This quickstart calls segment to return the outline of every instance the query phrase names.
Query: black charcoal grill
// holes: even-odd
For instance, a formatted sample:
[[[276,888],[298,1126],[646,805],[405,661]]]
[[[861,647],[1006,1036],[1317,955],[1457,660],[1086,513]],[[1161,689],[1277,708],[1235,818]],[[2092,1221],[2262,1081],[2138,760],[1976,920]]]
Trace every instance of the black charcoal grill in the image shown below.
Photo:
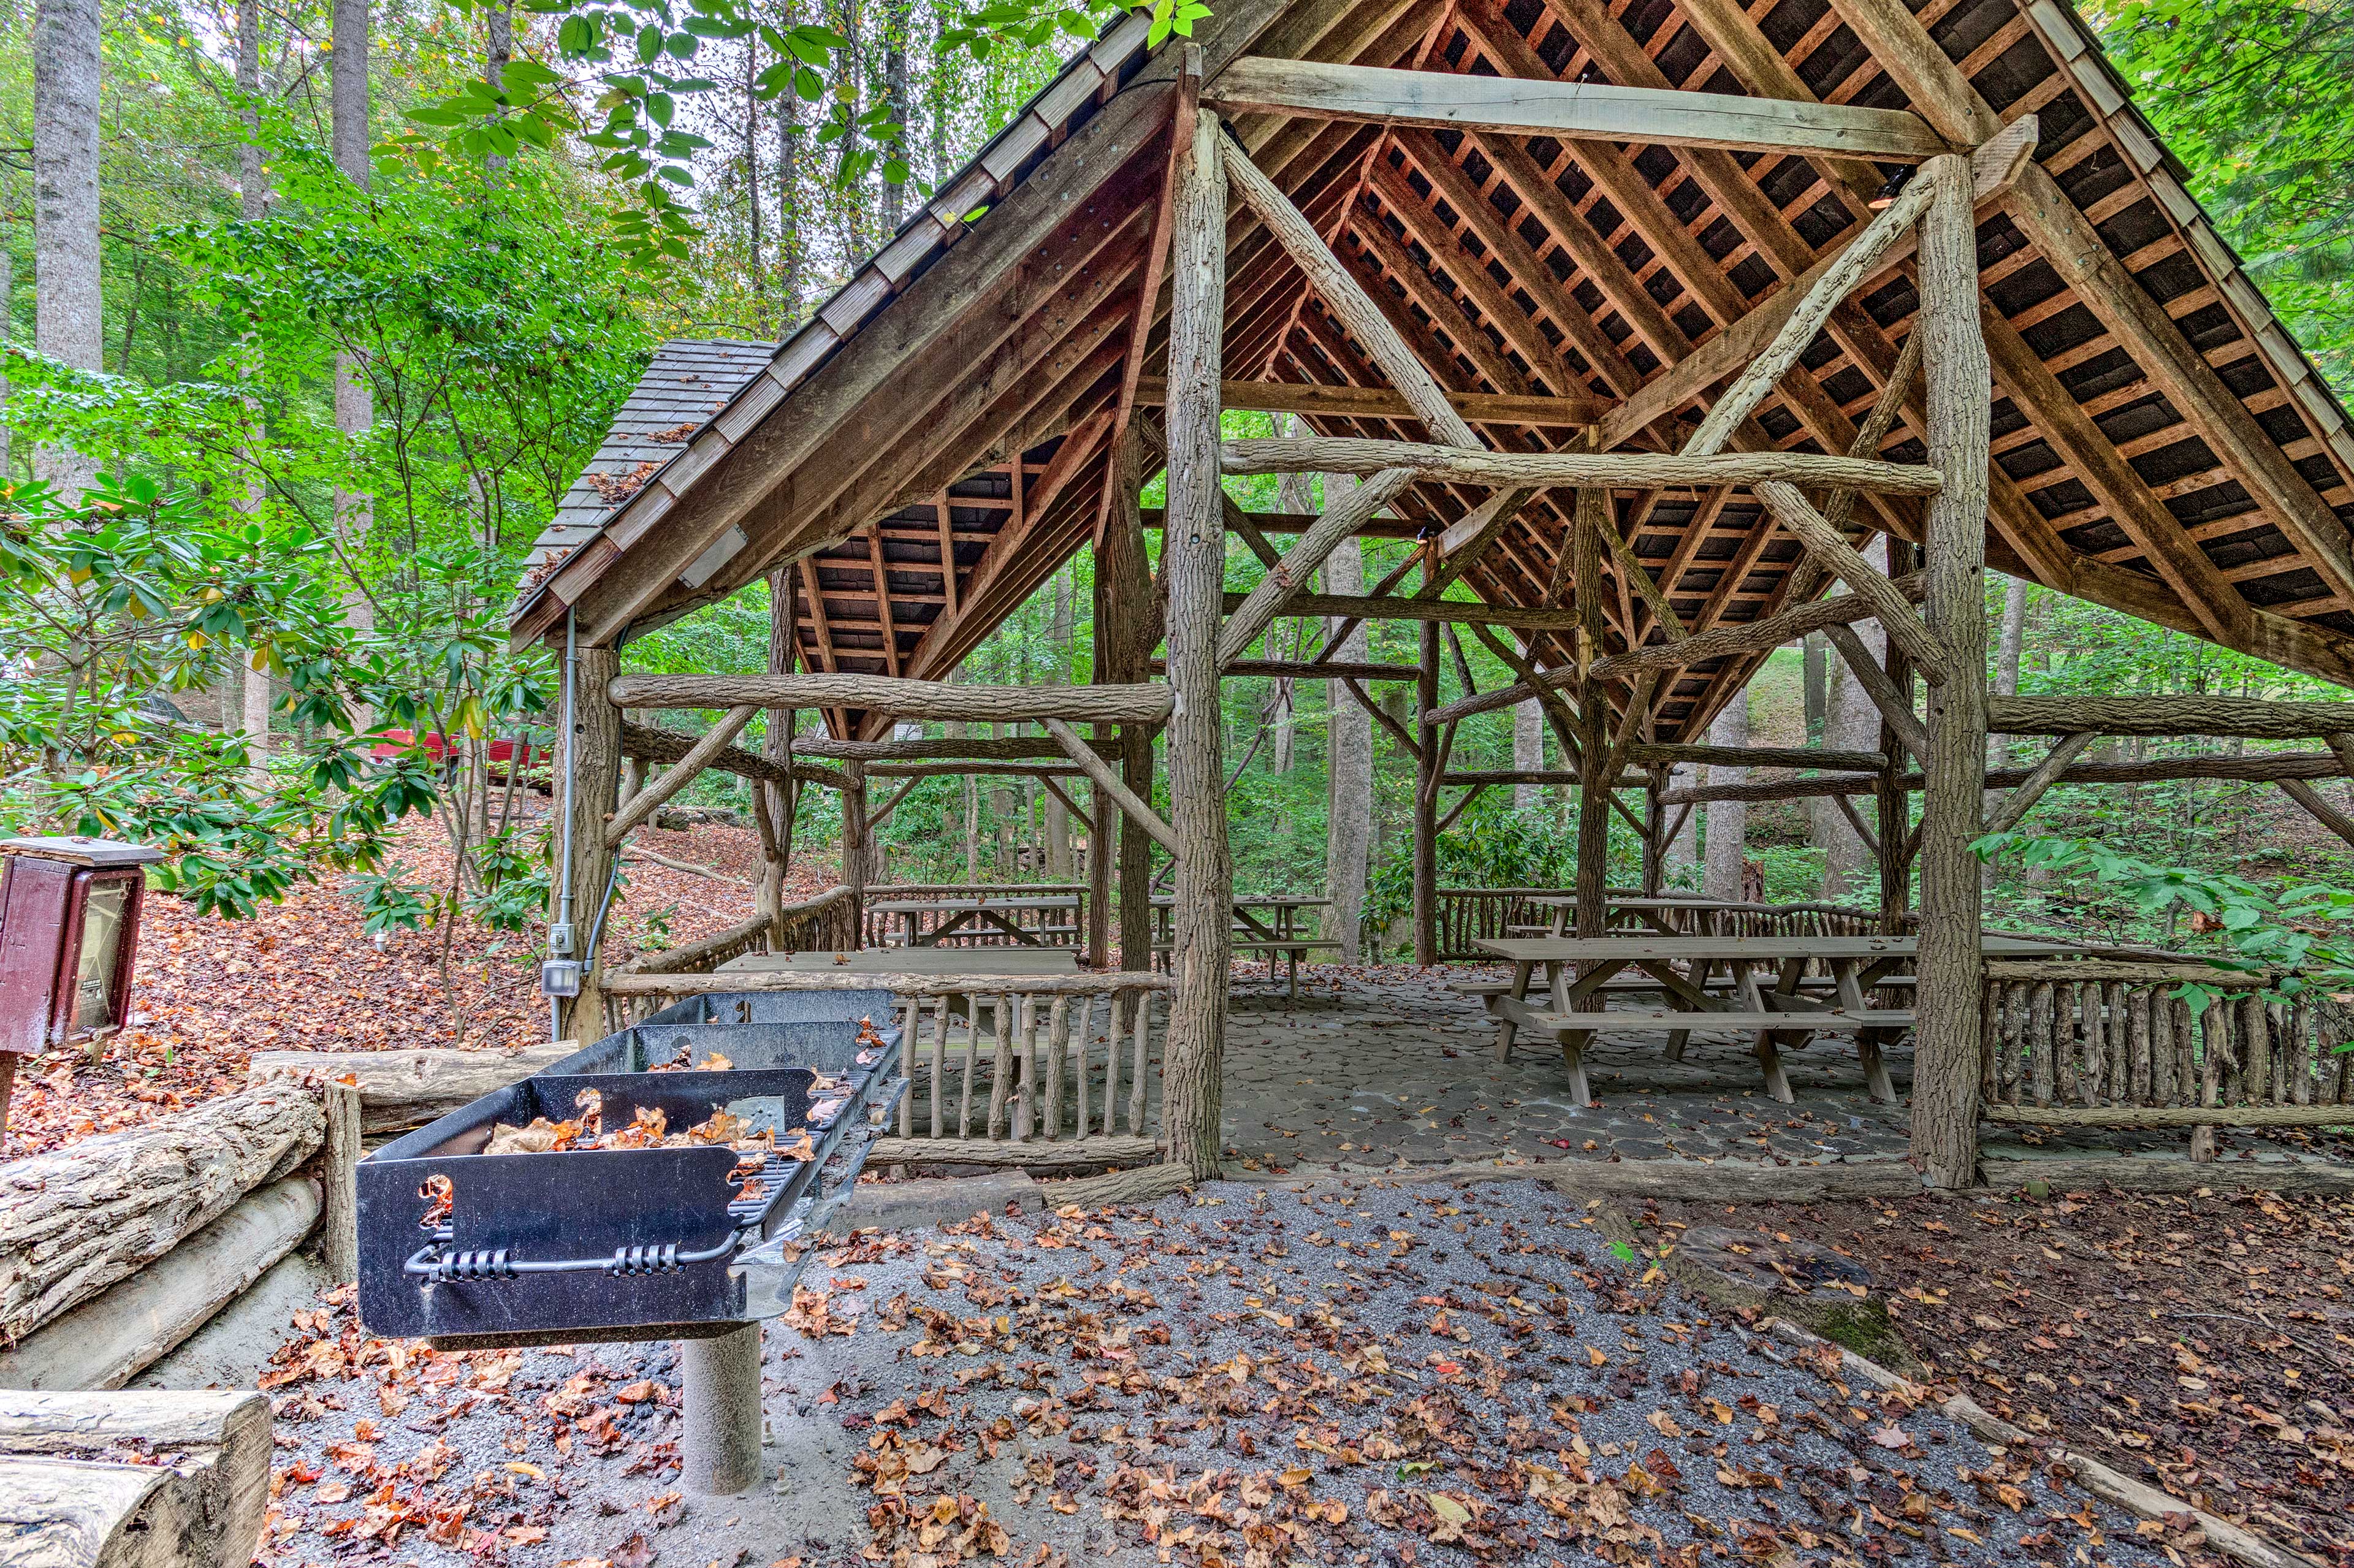
[[[583,1049],[546,1071],[482,1098],[376,1151],[357,1166],[361,1315],[371,1334],[430,1339],[439,1348],[709,1337],[786,1310],[799,1269],[793,1238],[819,1228],[855,1181],[874,1136],[906,1086],[888,991],[697,996]],[[493,1128],[576,1118],[592,1090],[608,1129],[658,1107],[676,1133],[726,1110],[789,1144],[806,1127],[811,1146],[806,1158],[779,1150],[750,1173],[728,1145],[487,1155]],[[731,1064],[726,1070],[698,1070],[715,1053]],[[877,1023],[862,1045],[860,1019]]]

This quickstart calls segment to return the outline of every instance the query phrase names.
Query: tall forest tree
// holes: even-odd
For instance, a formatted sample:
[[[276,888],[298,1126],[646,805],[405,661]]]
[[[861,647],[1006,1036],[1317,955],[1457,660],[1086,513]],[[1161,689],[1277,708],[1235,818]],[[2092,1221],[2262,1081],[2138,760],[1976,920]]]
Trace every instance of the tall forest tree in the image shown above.
[[[101,19],[99,0],[39,0],[34,19],[34,207],[36,254],[36,348],[41,355],[79,370],[96,373],[103,368],[100,182],[101,62]],[[96,476],[96,456],[49,444],[36,451],[35,471],[68,498],[78,498]]]

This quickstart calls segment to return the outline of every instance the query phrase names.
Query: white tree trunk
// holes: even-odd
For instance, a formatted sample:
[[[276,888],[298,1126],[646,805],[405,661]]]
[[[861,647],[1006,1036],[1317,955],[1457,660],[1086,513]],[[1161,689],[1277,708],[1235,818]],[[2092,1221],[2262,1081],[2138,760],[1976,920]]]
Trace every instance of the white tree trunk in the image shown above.
[[[1878,867],[1840,808],[1825,797],[1809,802],[1816,822],[1817,841],[1827,849],[1822,896],[1838,902],[1868,883],[1876,895]],[[1879,710],[1863,685],[1841,662],[1833,673],[1823,743],[1829,748],[1872,750],[1878,747],[1882,721]],[[1876,620],[1865,620],[1852,629],[1875,660],[1884,659],[1886,633]],[[1875,567],[1886,570],[1885,538],[1875,534],[1861,552]]]
[[[1512,768],[1517,771],[1536,770],[1543,768],[1545,723],[1541,702],[1531,698],[1513,708]],[[1525,813],[1541,809],[1543,786],[1523,783],[1514,787],[1515,810]]]
[[[42,355],[83,371],[102,369],[100,167],[101,49],[99,0],[38,0],[34,25],[34,218],[37,281],[36,349]],[[35,472],[69,499],[77,499],[96,476],[96,460],[62,447],[44,446],[35,454]]]
[[[1341,944],[1341,961],[1353,963],[1362,959],[1361,918],[1369,869],[1373,804],[1372,718],[1338,683],[1328,683],[1328,756],[1327,895],[1332,901],[1326,935]],[[1326,559],[1322,567],[1326,592],[1361,595],[1364,588],[1362,544],[1354,537],[1341,542]],[[1335,658],[1361,662],[1366,657],[1367,637],[1362,624],[1345,640]],[[1325,478],[1327,505],[1354,480],[1329,474]]]
[[[1706,804],[1704,891],[1709,896],[1736,901],[1744,895],[1747,802],[1734,800],[1712,800]],[[1738,747],[1749,744],[1748,695],[1745,690],[1736,694],[1713,722],[1708,734],[1712,745]],[[1738,783],[1746,780],[1746,768],[1709,767],[1706,780],[1712,785]]]
[[[362,190],[370,184],[369,79],[370,0],[334,0],[332,19],[331,81],[332,149],[336,166]],[[334,395],[336,429],[348,439],[363,434],[373,425],[373,396],[361,356],[346,351],[336,355]],[[372,523],[372,503],[367,494],[337,489],[333,498],[335,529],[348,559],[356,559]]]
[[[251,669],[249,665],[241,669],[239,683],[242,691],[242,729],[246,736],[249,760],[259,768],[265,760],[270,748],[271,717],[274,705],[270,681],[266,672]]]
[[[1665,879],[1671,885],[1683,885],[1687,875],[1699,863],[1702,812],[1696,809],[1684,812],[1681,826],[1664,850]],[[1670,768],[1668,788],[1671,789],[1686,787],[1694,778],[1693,770],[1681,765]]]

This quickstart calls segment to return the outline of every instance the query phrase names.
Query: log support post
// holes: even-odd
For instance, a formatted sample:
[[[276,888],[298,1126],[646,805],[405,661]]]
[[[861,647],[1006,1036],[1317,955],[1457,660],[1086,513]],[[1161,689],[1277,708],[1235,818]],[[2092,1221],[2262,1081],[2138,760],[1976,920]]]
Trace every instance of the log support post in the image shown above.
[[[1119,435],[1107,482],[1112,492],[1104,536],[1098,546],[1096,582],[1097,681],[1127,684],[1146,680],[1152,639],[1149,630],[1152,587],[1138,506],[1142,464],[1138,433],[1133,427]],[[1094,836],[1103,841],[1106,897],[1117,857],[1119,969],[1141,973],[1154,968],[1150,901],[1150,841],[1097,787]],[[1150,802],[1152,795],[1153,758],[1150,727],[1129,722],[1118,731],[1122,783],[1136,798]],[[1109,907],[1104,905],[1108,940]],[[1109,734],[1108,726],[1098,726],[1098,736]]]
[[[1162,572],[1168,582],[1167,668],[1175,700],[1168,731],[1172,829],[1178,846],[1175,881],[1173,981],[1163,1056],[1163,1133],[1170,1157],[1198,1181],[1220,1174],[1223,1035],[1228,994],[1233,913],[1223,773],[1218,645],[1222,626],[1225,539],[1218,450],[1227,194],[1218,116],[1204,110],[1174,166],[1171,261],[1172,308],[1168,353],[1167,507]]]
[[[1979,323],[1976,229],[1967,159],[1950,154],[1928,161],[1915,178],[1936,183],[1922,223],[1918,254],[1926,381],[1928,456],[1944,482],[1928,504],[1925,527],[1926,614],[1933,641],[1950,661],[1946,679],[1930,684],[1921,839],[1916,1061],[1910,1132],[1912,1159],[1930,1187],[1962,1188],[1974,1182],[1980,1093],[1981,881],[1970,845],[1980,835],[1985,784],[1987,709],[1984,547],[1988,488],[1990,366]]]
[[[1884,934],[1900,934],[1912,902],[1911,813],[1907,794],[1900,781],[1906,769],[1905,731],[1883,711],[1879,744],[1884,760],[1874,787],[1879,828],[1875,855],[1880,885],[1881,928]],[[1910,659],[1898,641],[1884,639],[1883,670],[1901,713],[1913,712],[1913,678]],[[1914,546],[1891,536],[1887,546],[1891,576],[1903,575],[1914,568]]]
[[[864,946],[864,916],[869,863],[871,856],[866,772],[864,763],[852,760],[843,765],[848,786],[843,790],[842,880],[851,890],[852,916],[851,924],[853,948]]]
[[[601,918],[616,853],[606,842],[607,820],[614,808],[620,768],[620,714],[608,698],[608,685],[618,672],[618,653],[610,648],[579,648],[574,657],[567,715],[569,755],[564,787],[564,825],[559,848],[557,921],[569,926],[569,955],[584,963],[579,995],[558,1000],[556,1035],[585,1042],[604,1034],[600,955],[591,948],[592,934],[601,937]]]
[[[1576,636],[1576,664],[1586,674],[1580,680],[1578,700],[1581,783],[1574,884],[1576,935],[1600,937],[1606,927],[1606,890],[1610,813],[1608,763],[1611,746],[1606,726],[1609,703],[1603,686],[1589,672],[1600,653],[1605,614],[1599,582],[1602,531],[1610,525],[1610,492],[1595,486],[1576,491],[1572,540],[1574,588],[1579,621]]]
[[[1416,779],[1414,800],[1412,857],[1412,912],[1415,963],[1426,967],[1437,962],[1437,845],[1439,781],[1443,761],[1440,734],[1431,715],[1439,706],[1439,625],[1426,621],[1420,626],[1417,685],[1418,751],[1415,758]]]
[[[1663,859],[1665,848],[1670,835],[1666,831],[1666,812],[1661,799],[1664,783],[1663,775],[1654,774],[1647,781],[1645,788],[1645,826],[1642,845],[1641,889],[1646,897],[1659,897],[1663,885]]]

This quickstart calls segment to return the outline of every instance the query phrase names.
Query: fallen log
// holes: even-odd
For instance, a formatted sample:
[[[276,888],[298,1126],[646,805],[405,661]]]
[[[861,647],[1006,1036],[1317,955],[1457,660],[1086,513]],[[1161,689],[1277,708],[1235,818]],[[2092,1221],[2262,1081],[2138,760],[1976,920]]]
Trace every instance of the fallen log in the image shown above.
[[[155,1261],[0,1352],[0,1389],[63,1391],[117,1389],[182,1343],[308,1235],[321,1212],[320,1184],[305,1174],[281,1180],[249,1195],[224,1214]]]
[[[268,1509],[271,1431],[268,1402],[250,1391],[0,1394],[0,1563],[24,1568],[240,1568],[252,1560]],[[154,1463],[122,1463],[126,1450]]]
[[[580,1047],[573,1041],[527,1046],[514,1052],[440,1048],[380,1052],[260,1052],[250,1056],[249,1082],[255,1085],[279,1077],[309,1077],[354,1082],[361,1093],[363,1134],[373,1135],[400,1131],[424,1125],[476,1098],[545,1070]]]
[[[206,1103],[154,1124],[94,1138],[62,1150],[25,1158],[0,1168],[0,1334],[19,1339],[143,1267],[224,1213],[250,1190],[287,1174],[322,1145],[326,1117],[317,1096],[292,1083],[270,1083]]]

